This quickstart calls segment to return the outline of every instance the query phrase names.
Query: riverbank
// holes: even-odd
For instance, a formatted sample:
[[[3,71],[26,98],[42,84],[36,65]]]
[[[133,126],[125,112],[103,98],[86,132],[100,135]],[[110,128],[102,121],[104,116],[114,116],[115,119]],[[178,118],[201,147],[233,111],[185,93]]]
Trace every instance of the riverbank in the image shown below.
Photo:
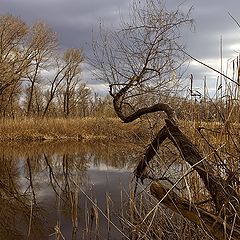
[[[123,142],[127,140],[130,142],[135,142],[140,141],[145,138],[148,133],[147,129],[138,121],[129,124],[125,124],[116,118],[86,118],[52,118],[48,119],[28,118],[14,120],[10,119],[5,119],[0,122],[0,142],[11,141],[36,141],[59,140],[69,140],[80,141],[84,140],[88,141],[95,140],[101,140]]]

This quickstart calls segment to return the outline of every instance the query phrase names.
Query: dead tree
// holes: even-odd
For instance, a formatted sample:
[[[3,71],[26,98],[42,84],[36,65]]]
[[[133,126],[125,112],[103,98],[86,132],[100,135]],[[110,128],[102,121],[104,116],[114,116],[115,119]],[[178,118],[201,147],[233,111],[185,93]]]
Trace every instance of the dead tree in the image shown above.
[[[134,84],[140,80],[141,76],[134,76],[120,91],[113,95],[111,84],[110,87],[110,93],[113,98],[113,102],[114,108],[119,118],[125,123],[131,122],[146,114],[152,113],[158,111],[162,111],[166,113],[165,125],[156,135],[154,139],[146,150],[142,159],[136,168],[135,173],[136,177],[142,180],[147,177],[145,174],[145,170],[148,164],[156,154],[159,148],[166,138],[170,139],[180,153],[183,160],[190,164],[193,170],[197,171],[211,197],[211,199],[214,204],[214,211],[209,212],[199,207],[187,200],[180,197],[170,189],[159,182],[152,182],[150,189],[152,194],[163,204],[174,211],[181,214],[207,231],[210,235],[216,239],[240,239],[240,209],[239,207],[240,197],[231,184],[229,179],[225,180],[218,174],[215,173],[208,161],[207,157],[203,157],[196,147],[186,135],[180,130],[174,117],[174,111],[167,103],[159,103],[149,107],[142,108],[129,115],[124,115],[122,108],[123,104],[122,100],[127,92]]]
[[[234,184],[234,174],[225,179],[212,167],[207,156],[203,155],[179,127],[174,112],[167,101],[176,93],[172,90],[178,90],[181,85],[181,77],[183,64],[186,59],[182,42],[180,31],[181,27],[192,23],[188,13],[184,14],[178,9],[174,11],[167,11],[162,0],[148,0],[143,2],[135,0],[132,7],[132,13],[127,23],[123,22],[120,30],[109,32],[101,31],[100,38],[94,44],[94,60],[92,64],[97,68],[98,79],[102,79],[109,84],[115,112],[124,123],[128,123],[147,115],[154,113],[164,112],[166,116],[165,124],[155,136],[147,148],[135,171],[136,178],[143,180],[148,177],[147,168],[154,158],[165,140],[171,141],[180,154],[183,161],[190,166],[190,171],[195,171],[201,180],[205,190],[209,193],[211,205],[209,209],[201,207],[197,204],[186,199],[172,191],[175,185],[168,189],[162,182],[153,182],[150,189],[152,194],[163,204],[174,211],[179,213],[205,230],[208,234],[216,239],[240,239],[239,196]]]

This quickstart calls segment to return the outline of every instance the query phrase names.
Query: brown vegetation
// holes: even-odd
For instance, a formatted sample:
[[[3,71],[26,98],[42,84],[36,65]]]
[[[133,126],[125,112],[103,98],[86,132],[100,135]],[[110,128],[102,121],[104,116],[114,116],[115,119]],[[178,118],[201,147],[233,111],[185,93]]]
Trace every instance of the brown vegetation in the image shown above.
[[[0,141],[10,142],[11,141],[33,141],[56,140],[72,140],[76,141],[87,140],[101,140],[106,142],[110,140],[120,142],[139,142],[144,140],[147,134],[147,130],[140,123],[136,123],[129,125],[123,123],[118,118],[112,118],[91,117],[87,118],[54,118],[48,119],[30,118],[13,120],[11,119],[1,121],[0,128]]]
[[[50,26],[43,22],[35,22],[32,26],[28,26],[21,18],[10,15],[2,15],[0,18],[0,117],[8,117],[13,118],[27,116],[33,117],[58,116],[87,116],[91,110],[91,91],[81,81],[81,67],[84,58],[82,49],[70,48],[62,52],[59,46],[57,36]]]
[[[162,239],[160,236],[168,231],[157,224],[158,207],[162,203],[168,208],[179,214],[202,229],[202,233],[198,235],[196,239],[205,238],[222,239],[239,239],[240,235],[239,148],[239,110],[240,105],[239,60],[236,59],[238,68],[234,80],[226,76],[224,91],[222,81],[216,91],[216,99],[208,98],[206,88],[199,104],[193,97],[192,85],[190,89],[191,98],[185,101],[175,93],[180,91],[181,69],[183,62],[185,50],[178,42],[180,35],[180,27],[184,24],[191,22],[188,15],[182,14],[178,11],[170,12],[165,9],[161,1],[148,0],[146,5],[135,2],[130,21],[124,22],[121,31],[106,34],[102,39],[106,44],[99,45],[104,53],[101,57],[96,53],[99,58],[99,68],[102,74],[102,78],[108,81],[115,111],[122,121],[128,123],[140,118],[151,119],[155,130],[135,171],[136,181],[150,180],[150,192],[159,201],[148,211],[144,211],[144,215],[142,209],[138,209],[138,205],[132,204],[133,213],[131,223],[137,228],[133,239]],[[162,115],[157,112],[165,112],[165,123],[159,122]],[[181,130],[181,122],[182,118],[185,126]],[[142,192],[135,191],[141,199]],[[175,239],[179,232],[175,232],[175,238],[168,239]],[[217,92],[221,89],[220,98]],[[191,82],[194,76],[190,75]],[[219,128],[213,128],[214,124]],[[173,226],[177,223],[172,221]],[[188,239],[188,235],[183,236]]]

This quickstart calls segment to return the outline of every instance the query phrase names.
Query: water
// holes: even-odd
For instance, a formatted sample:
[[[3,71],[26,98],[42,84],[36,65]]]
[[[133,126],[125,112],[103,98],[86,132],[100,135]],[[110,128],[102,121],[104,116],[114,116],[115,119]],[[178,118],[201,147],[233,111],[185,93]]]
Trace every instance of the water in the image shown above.
[[[1,212],[0,217],[0,239],[96,239],[124,239],[121,233],[123,225],[119,222],[123,212],[127,211],[127,204],[129,188],[129,184],[132,179],[132,171],[135,165],[136,153],[131,146],[121,146],[92,143],[88,144],[72,142],[46,142],[42,143],[22,144],[0,144],[0,208]]]

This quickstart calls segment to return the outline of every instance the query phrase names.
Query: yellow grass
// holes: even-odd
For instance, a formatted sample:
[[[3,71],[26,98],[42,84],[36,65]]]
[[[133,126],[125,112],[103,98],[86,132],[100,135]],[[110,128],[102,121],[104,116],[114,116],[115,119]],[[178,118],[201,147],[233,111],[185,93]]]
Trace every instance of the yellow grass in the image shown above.
[[[7,120],[5,119],[0,122],[0,141],[27,141],[50,140],[97,140],[103,140],[130,141],[138,141],[146,136],[147,130],[138,122],[127,124],[122,123],[119,119],[115,118],[67,118],[69,119],[61,118],[42,119],[34,118],[27,118],[23,119],[19,119],[15,120],[9,119]]]

